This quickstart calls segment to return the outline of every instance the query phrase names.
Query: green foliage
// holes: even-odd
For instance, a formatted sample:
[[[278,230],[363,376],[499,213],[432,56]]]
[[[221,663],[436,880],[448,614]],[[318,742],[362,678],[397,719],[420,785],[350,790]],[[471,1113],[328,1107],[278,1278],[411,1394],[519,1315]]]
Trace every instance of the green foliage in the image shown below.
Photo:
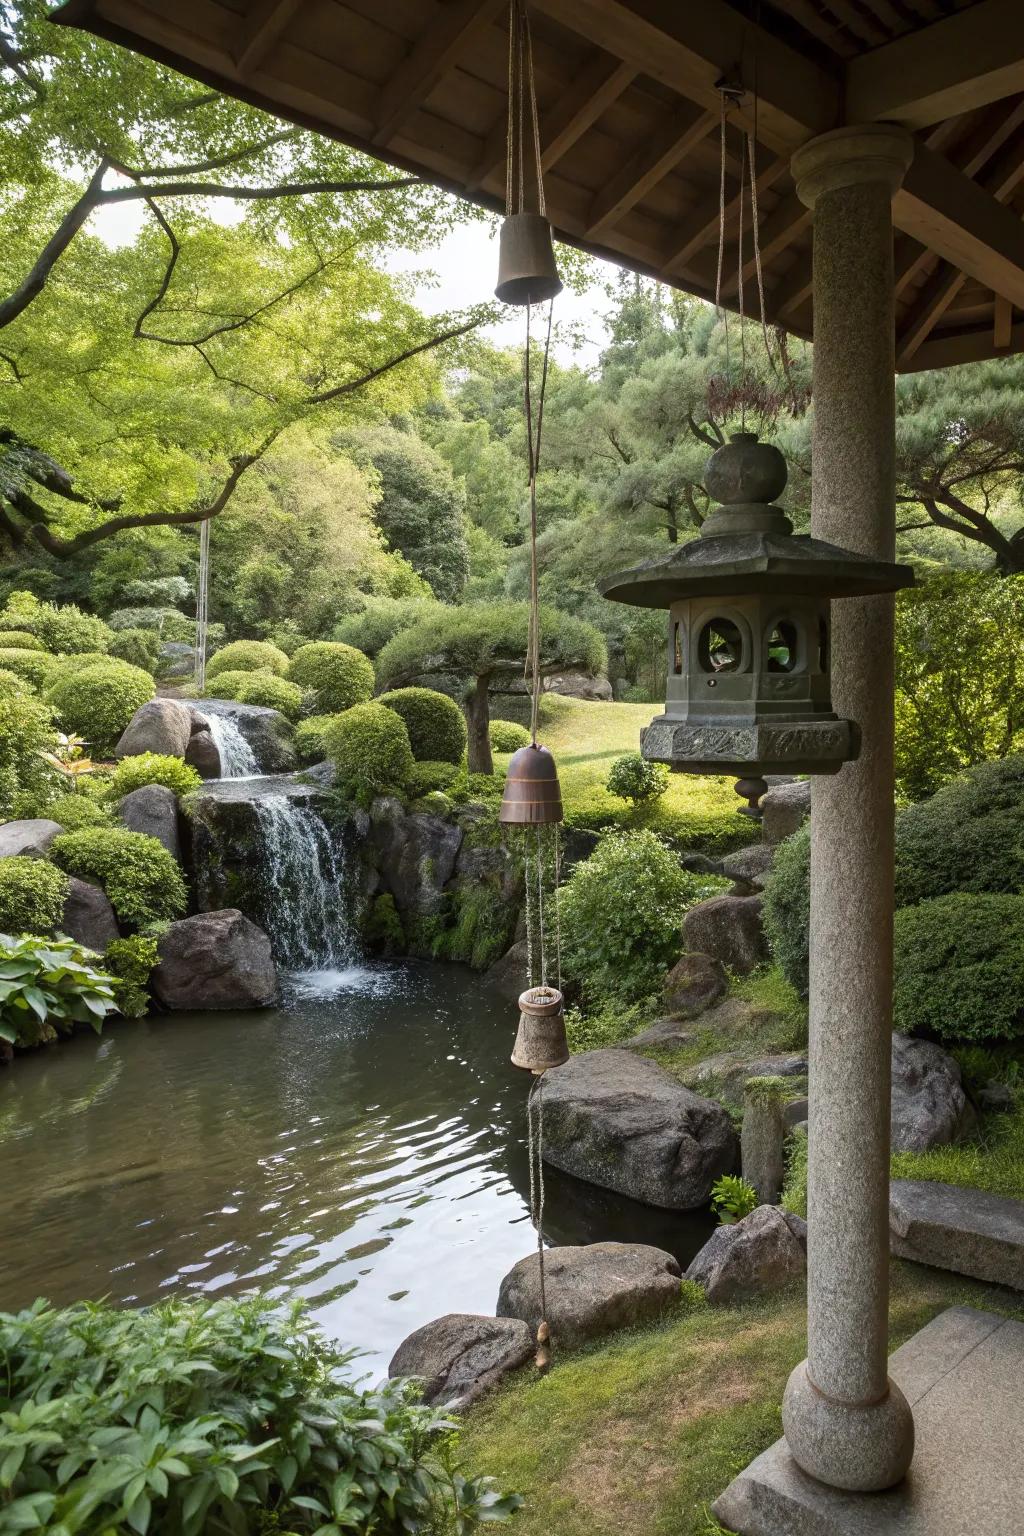
[[[148,1012],[150,1000],[147,983],[158,958],[158,940],[150,935],[136,934],[110,941],[104,953],[104,964],[113,979],[113,988],[117,1011],[126,1018],[142,1017]]]
[[[187,891],[179,868],[173,857],[155,837],[117,827],[94,827],[64,834],[56,838],[51,848],[53,858],[68,873],[101,881],[119,919],[125,923],[139,926],[180,916],[187,904]]]
[[[393,896],[389,893],[382,893],[375,897],[368,907],[362,926],[362,938],[370,953],[389,955],[404,953],[406,945],[405,933]]]
[[[356,705],[335,717],[324,730],[324,738],[328,754],[336,765],[339,784],[350,793],[367,792],[375,794],[402,789],[413,766],[413,758],[405,722],[392,710],[377,702],[364,702]]]
[[[711,1204],[722,1224],[732,1224],[741,1220],[757,1208],[758,1202],[757,1192],[751,1184],[740,1176],[726,1174],[721,1176],[711,1187]]]
[[[118,659],[111,658],[109,654],[101,652],[83,652],[51,659],[46,679],[47,686],[53,686],[96,666],[106,666],[116,668],[124,664]]]
[[[39,808],[39,814],[55,821],[66,831],[75,831],[90,826],[107,824],[110,814],[107,808],[83,793],[68,792],[56,796]]]
[[[531,739],[530,732],[523,726],[513,721],[498,719],[492,719],[489,724],[489,737],[492,750],[499,753],[510,754],[530,744]]]
[[[109,654],[134,666],[150,672],[155,671],[159,652],[159,638],[152,629],[140,628],[126,628],[112,632],[109,647]]]
[[[1017,1201],[1024,1200],[1024,1101],[1019,1097],[1014,1111],[982,1118],[979,1136],[968,1141],[930,1148],[926,1151],[895,1153],[891,1160],[891,1177],[930,1180],[964,1187],[981,1189]]]
[[[749,1077],[744,1086],[744,1098],[751,1103],[766,1106],[777,1105],[783,1103],[792,1089],[792,1082],[784,1077],[773,1075]]]
[[[521,678],[526,654],[529,625],[529,606],[524,602],[466,604],[462,607],[432,606],[415,627],[401,631],[383,649],[378,658],[378,683],[402,683],[430,673],[449,673],[468,678]],[[549,672],[575,666],[590,672],[602,672],[607,660],[603,639],[596,629],[552,608],[545,608],[541,614],[542,671]]]
[[[928,1032],[943,1039],[976,1040],[1010,1039],[1024,1037],[1024,895],[955,893],[941,896],[898,911],[895,920],[895,954],[894,1023],[903,1032]]]
[[[17,1048],[27,1048],[55,1040],[60,1033],[71,1034],[75,1023],[89,1023],[98,1033],[106,1016],[115,1009],[110,977],[90,964],[97,957],[68,938],[46,939],[25,935],[19,938],[0,932],[0,1039]],[[6,1474],[11,1461],[7,1457],[0,1465],[0,1487],[10,1480]],[[0,1419],[0,1450],[11,1448],[9,1440],[5,1448],[4,1425]]]
[[[48,688],[46,698],[56,711],[64,729],[85,738],[97,754],[112,751],[137,709],[155,696],[155,683],[149,673],[123,662],[109,660],[91,666],[71,675],[65,674]]]
[[[774,958],[786,979],[803,998],[808,992],[810,897],[810,825],[805,825],[778,847],[772,868],[765,884],[762,913],[765,932]]]
[[[254,640],[238,640],[225,646],[212,657],[207,666],[207,678],[211,680],[226,672],[252,672],[264,670],[283,677],[288,673],[289,661],[287,655],[276,646],[266,642]]]
[[[59,925],[68,888],[67,877],[48,860],[21,856],[13,856],[0,859],[0,932],[48,934]]]
[[[566,1010],[566,1030],[570,1050],[575,1053],[616,1045],[636,1034],[651,1023],[655,1013],[651,1000],[646,999],[640,1003],[629,1005],[613,1003],[585,1011],[573,1005]]]
[[[607,788],[610,793],[638,805],[658,799],[667,791],[669,784],[669,771],[665,765],[647,762],[638,752],[623,755],[614,762],[608,775]]]
[[[180,796],[191,792],[200,787],[202,780],[195,768],[174,756],[146,752],[122,758],[108,781],[109,799],[118,799],[136,789],[149,784],[161,785],[170,789]]]
[[[464,718],[457,704],[446,695],[429,688],[408,687],[379,695],[378,702],[394,710],[405,721],[414,757],[418,762],[445,762],[458,765],[466,748],[467,733]]]
[[[203,697],[233,700],[237,700],[237,693],[255,673],[247,671],[235,670],[227,670],[218,674],[212,680],[208,677],[203,693]],[[274,676],[277,674],[269,673],[264,675]]]
[[[303,691],[298,685],[272,673],[262,670],[245,674],[242,682],[235,687],[233,696],[238,702],[276,709],[290,721],[297,721],[303,702]]]
[[[57,744],[52,722],[52,713],[48,705],[24,691],[24,685],[9,672],[0,670],[0,817],[7,818],[12,814],[19,794],[38,790],[49,776],[40,754],[53,748]]]
[[[602,839],[593,855],[574,869],[563,889],[560,905],[564,967],[579,986],[585,1000],[594,1004],[635,1001],[659,989],[664,971],[677,958],[681,948],[681,923],[685,911],[716,889],[706,881],[682,869],[675,854],[650,831],[610,833]]]
[[[445,1526],[466,1536],[481,1522],[505,1519],[520,1501],[497,1494],[484,1479],[464,1479],[443,1455],[449,1423],[441,1411],[418,1404],[416,1391],[401,1379],[364,1392],[352,1383],[352,1354],[328,1342],[296,1306],[282,1311],[258,1296],[236,1300],[172,1299],[139,1311],[90,1302],[57,1311],[41,1300],[20,1314],[0,1314],[0,1354],[5,1359],[8,1412],[0,1429],[0,1459],[9,1528],[58,1533],[72,1530],[159,1532],[166,1536],[199,1536],[214,1529],[263,1536],[269,1533],[428,1533]]]
[[[11,649],[45,651],[46,649],[42,641],[28,631],[14,630],[0,631],[0,649]]]
[[[977,892],[1015,892],[1024,889],[1024,754],[1017,754],[1002,761],[980,764],[924,802],[899,813],[897,820],[896,902],[899,907],[957,890]]]
[[[405,791],[410,800],[451,788],[459,771],[453,762],[424,760],[414,763],[405,781]]]
[[[13,673],[34,687],[41,689],[45,684],[53,668],[53,658],[44,651],[37,649],[26,649],[15,647],[5,647],[0,650],[0,668]]]
[[[454,921],[434,947],[433,953],[439,958],[463,962],[478,970],[485,969],[499,959],[508,949],[514,938],[516,914],[514,905],[506,900],[498,886],[475,882],[456,891]]]
[[[805,1219],[807,1215],[808,1169],[808,1138],[805,1131],[798,1131],[788,1138],[786,1145],[786,1171],[781,1203],[784,1209]]]
[[[294,745],[300,761],[304,765],[312,765],[323,761],[327,755],[324,733],[327,726],[336,716],[332,714],[322,714],[308,717],[299,721],[296,726],[294,736]]]
[[[314,693],[316,712],[331,713],[344,711],[371,698],[374,686],[374,668],[368,658],[354,647],[337,642],[315,642],[299,648],[292,658],[288,676],[293,682]]]
[[[30,592],[12,592],[0,617],[0,627],[27,630],[38,638],[49,651],[56,653],[106,652],[110,639],[110,629],[102,619],[84,612],[74,604],[58,605],[40,601]]]
[[[364,598],[364,605],[360,611],[339,620],[332,631],[331,639],[357,647],[370,658],[375,658],[387,643],[397,634],[416,625],[433,604],[433,599],[421,597],[403,598],[373,596]]]

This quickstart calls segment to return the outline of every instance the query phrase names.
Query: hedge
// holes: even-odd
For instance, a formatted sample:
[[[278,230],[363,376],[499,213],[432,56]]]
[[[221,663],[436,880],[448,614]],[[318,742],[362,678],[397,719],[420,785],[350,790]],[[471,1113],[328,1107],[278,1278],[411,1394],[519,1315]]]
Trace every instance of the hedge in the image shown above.
[[[894,1024],[901,1032],[927,1032],[945,1040],[1000,1040],[1024,1038],[1024,896],[987,893],[953,893],[898,910],[895,921],[895,953]]]
[[[289,667],[289,660],[286,654],[272,643],[254,640],[240,640],[227,644],[211,658],[206,667],[207,678],[212,679],[225,672],[231,671],[251,672],[265,670],[280,676],[287,674]]]

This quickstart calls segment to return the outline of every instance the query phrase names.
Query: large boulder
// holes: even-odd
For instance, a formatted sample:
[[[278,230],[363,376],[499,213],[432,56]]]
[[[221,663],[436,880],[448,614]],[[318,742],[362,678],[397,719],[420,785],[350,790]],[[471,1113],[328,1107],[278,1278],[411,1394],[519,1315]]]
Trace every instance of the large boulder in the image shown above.
[[[142,754],[147,752],[184,758],[192,731],[192,720],[189,708],[185,703],[171,698],[157,697],[144,704],[136,711],[115,747],[115,756],[122,757]]]
[[[678,1302],[680,1291],[680,1266],[672,1254],[648,1245],[604,1242],[577,1247],[554,1247],[544,1252],[546,1316],[555,1345],[572,1346],[601,1333],[654,1320]],[[536,1252],[517,1263],[501,1282],[497,1307],[498,1318],[519,1318],[534,1335],[541,1320],[540,1269]]]
[[[893,1151],[921,1151],[960,1139],[975,1126],[975,1113],[963,1089],[959,1064],[936,1043],[893,1034],[892,1043],[891,1131]]]
[[[424,1401],[457,1404],[461,1409],[471,1404],[512,1371],[527,1363],[535,1349],[531,1334],[525,1323],[512,1317],[490,1317],[459,1313],[442,1316],[411,1333],[399,1346],[389,1364],[389,1376],[419,1378]]]
[[[208,724],[193,730],[185,755],[185,761],[196,769],[203,779],[215,779],[220,777],[222,768],[219,750]]]
[[[991,1283],[1024,1290],[1024,1202],[972,1188],[963,1188],[936,1182],[895,1180],[890,1184],[890,1249],[896,1255]]]
[[[170,679],[191,678],[195,671],[197,652],[195,647],[184,642],[176,641],[165,641],[160,644],[158,655],[158,671],[161,678]]]
[[[293,742],[293,728],[284,715],[272,708],[229,700],[205,699],[189,706],[197,729],[208,728],[210,715],[232,722],[251,749],[261,774],[273,775],[291,772],[297,767],[297,759]]]
[[[543,691],[585,700],[608,702],[614,698],[613,688],[607,677],[588,673],[573,668],[565,671],[547,676],[542,681]]]
[[[800,1278],[806,1272],[806,1225],[801,1219],[770,1205],[761,1205],[739,1222],[719,1227],[689,1265],[685,1278],[702,1286],[710,1303],[721,1304],[778,1289]]]
[[[758,895],[740,896],[728,893],[698,904],[687,912],[683,921],[683,938],[687,950],[704,953],[738,974],[747,974],[768,960],[769,954],[762,923],[762,898]]]
[[[718,1002],[728,991],[728,977],[720,961],[708,955],[699,953],[685,953],[666,976],[663,986],[664,1004],[673,1018],[693,1018]]]
[[[742,1105],[746,1086],[751,1079],[767,1077],[796,1078],[793,1090],[795,1095],[800,1087],[799,1080],[806,1079],[809,1071],[809,1060],[804,1052],[796,1052],[767,1055],[751,1055],[749,1051],[737,1050],[720,1052],[705,1058],[681,1072],[682,1080],[697,1091],[714,1089],[715,1096],[737,1106]]]
[[[707,1203],[714,1180],[735,1167],[739,1150],[729,1115],[720,1105],[693,1093],[657,1064],[630,1051],[612,1048],[583,1053],[545,1074],[543,1092],[544,1135],[543,1156],[547,1162],[589,1182],[652,1205],[671,1210],[694,1209]]]
[[[519,996],[527,987],[529,956],[529,944],[525,938],[514,943],[506,953],[489,967],[486,973],[486,980],[505,996],[512,1000],[517,1000]]]
[[[379,869],[400,913],[431,917],[442,909],[444,887],[452,877],[463,838],[462,828],[430,814],[418,813],[403,815],[390,797],[381,797],[370,807],[373,820],[372,841],[379,854]]]
[[[175,1010],[246,1009],[272,1005],[278,998],[278,980],[268,935],[236,909],[228,908],[200,914],[171,923],[158,941],[158,963],[152,974],[153,996],[164,1008]]]
[[[68,890],[59,930],[79,944],[101,954],[110,942],[120,935],[113,907],[102,889],[88,881],[70,876]]]
[[[0,857],[28,857],[47,858],[53,839],[62,834],[64,829],[58,822],[44,818],[9,821],[0,826]]]
[[[761,892],[774,862],[775,850],[771,845],[760,843],[727,854],[720,862],[720,872],[734,883],[734,894],[747,895]]]
[[[117,804],[117,814],[124,826],[130,830],[156,837],[177,861],[181,856],[177,797],[171,789],[162,784],[142,785],[121,798]]]
[[[810,780],[774,785],[762,797],[759,803],[762,814],[762,834],[764,842],[771,846],[775,846],[797,831],[810,814],[811,794]]]

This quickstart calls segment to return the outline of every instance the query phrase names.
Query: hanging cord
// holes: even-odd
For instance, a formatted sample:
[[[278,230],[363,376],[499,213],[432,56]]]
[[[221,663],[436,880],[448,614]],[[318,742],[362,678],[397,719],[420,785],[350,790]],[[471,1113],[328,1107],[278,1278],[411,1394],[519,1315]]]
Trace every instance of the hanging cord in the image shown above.
[[[740,384],[741,430],[746,431],[746,399],[747,365],[744,295],[743,251],[747,136],[744,134],[741,145],[740,178],[738,209],[737,290],[740,328],[741,366]]]
[[[534,1363],[541,1373],[547,1370],[551,1363],[550,1330],[547,1319],[546,1289],[543,1226],[545,1191],[543,1167],[543,1090],[544,1074],[540,1074],[531,1088],[527,1107],[528,1129],[528,1150],[530,1169],[530,1200],[531,1216],[537,1233],[540,1304],[540,1319],[536,1336],[537,1348]]]
[[[527,981],[530,989],[537,984],[537,975],[535,967],[534,934],[536,920],[533,908],[534,887],[530,866],[530,852],[529,829],[527,826],[523,831],[523,864],[526,905],[527,953]]]
[[[524,409],[527,437],[530,510],[530,618],[525,673],[531,677],[531,738],[533,745],[537,745],[541,683],[540,672],[541,639],[540,630],[538,558],[537,477],[539,468],[544,408],[549,367],[553,312],[553,301],[549,300],[536,423],[534,417],[531,388],[532,356],[532,305],[527,304],[526,339],[524,374]]]
[[[556,983],[558,991],[562,991],[561,937],[560,928],[560,897],[561,851],[560,826],[555,822],[554,831],[554,893],[555,915],[556,971],[557,979]]]
[[[506,216],[530,211],[547,214],[542,169],[542,157],[530,21],[526,0],[510,0],[506,180]],[[527,141],[532,149],[531,175],[527,177],[526,154]],[[536,205],[532,210],[527,207],[528,202]]]
[[[719,197],[719,237],[716,274],[715,306],[718,316],[723,322],[724,328],[726,359],[726,377],[730,378],[731,370],[728,314],[721,304],[721,293],[724,259],[727,151],[726,136],[727,114],[727,93],[723,87],[720,91],[720,174]]]
[[[542,830],[539,825],[535,828],[536,850],[537,904],[540,950],[540,986],[547,987],[547,944],[544,917],[544,898],[543,883],[544,867]]]

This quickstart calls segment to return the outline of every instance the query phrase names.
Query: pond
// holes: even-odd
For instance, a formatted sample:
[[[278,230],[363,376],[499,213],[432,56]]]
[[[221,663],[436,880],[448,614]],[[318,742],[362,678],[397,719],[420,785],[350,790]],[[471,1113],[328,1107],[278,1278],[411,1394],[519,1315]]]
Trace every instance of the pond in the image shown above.
[[[530,1079],[509,1064],[515,1007],[463,967],[403,962],[292,977],[281,1009],[244,1013],[182,1014],[108,1026],[101,1039],[87,1033],[51,1050],[23,1057],[0,1078],[0,1153],[4,1194],[0,1216],[0,1309],[16,1309],[42,1293],[60,1305],[86,1296],[142,1304],[179,1289],[226,1295],[257,1286],[276,1295],[301,1294],[330,1335],[367,1352],[366,1370],[376,1379],[404,1335],[444,1311],[493,1312],[502,1275],[533,1248],[524,1111]],[[548,1242],[647,1241],[670,1249],[686,1262],[704,1242],[712,1224],[705,1212],[682,1216],[638,1205],[548,1170],[545,1233]]]

